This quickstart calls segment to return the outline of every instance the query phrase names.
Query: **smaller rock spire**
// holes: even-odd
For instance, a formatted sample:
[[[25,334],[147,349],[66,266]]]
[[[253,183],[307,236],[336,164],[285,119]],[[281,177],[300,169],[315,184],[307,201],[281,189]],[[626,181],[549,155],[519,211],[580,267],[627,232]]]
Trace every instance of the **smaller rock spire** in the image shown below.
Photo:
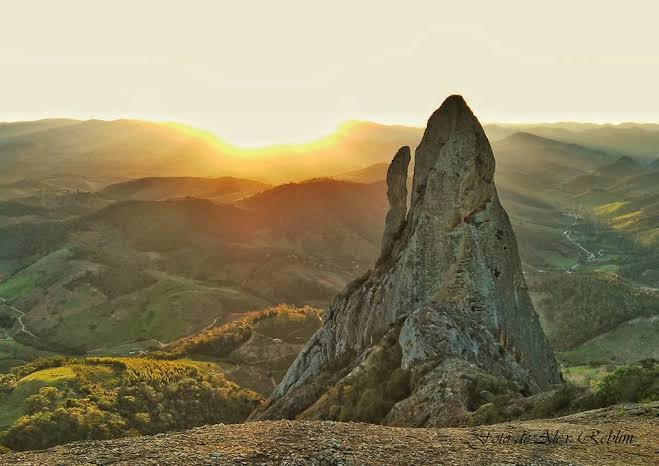
[[[389,203],[389,210],[386,217],[382,243],[381,258],[383,258],[389,253],[396,238],[405,222],[407,210],[407,186],[408,168],[411,158],[411,152],[409,146],[403,146],[396,153],[388,169],[386,181],[387,181],[387,195]]]

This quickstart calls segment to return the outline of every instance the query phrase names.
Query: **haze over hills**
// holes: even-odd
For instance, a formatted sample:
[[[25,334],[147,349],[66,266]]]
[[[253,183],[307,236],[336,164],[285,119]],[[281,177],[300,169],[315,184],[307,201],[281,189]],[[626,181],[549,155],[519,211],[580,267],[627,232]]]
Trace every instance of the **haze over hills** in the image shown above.
[[[185,177],[150,177],[114,184],[107,187],[100,191],[100,195],[115,200],[134,200],[155,201],[187,197],[204,198],[213,200],[222,203],[229,203],[267,189],[272,186],[256,181],[229,177],[213,178]]]
[[[60,119],[47,119],[31,121],[17,122],[0,122],[0,138],[8,138],[42,131],[55,128],[63,127],[80,123],[80,120],[59,118]]]
[[[372,183],[385,180],[389,164],[382,162],[359,169],[339,174],[333,177],[337,179],[365,183]]]
[[[41,179],[58,172],[65,176],[78,176],[103,179],[107,184],[123,179],[151,176],[188,176],[229,175],[267,180],[272,182],[297,181],[318,176],[325,176],[386,160],[386,154],[404,142],[413,141],[418,129],[362,123],[347,123],[339,126],[335,133],[308,144],[279,146],[260,149],[242,149],[229,145],[209,133],[181,125],[132,120],[109,121],[41,120],[36,122],[5,123],[0,132],[0,181],[6,185],[26,179]]]
[[[232,146],[212,134],[182,125],[133,120],[97,121],[62,120],[4,123],[0,127],[0,195],[11,184],[27,179],[34,181],[52,177],[54,173],[61,177],[81,177],[107,184],[118,181],[151,176],[233,176],[277,183],[338,175],[388,161],[388,155],[403,145],[414,145],[421,135],[421,128],[353,121],[339,125],[334,133],[306,144],[296,144],[255,149],[243,149]],[[627,155],[650,161],[657,158],[655,150],[659,141],[658,125],[563,125],[549,124],[545,125],[486,125],[485,129],[493,143],[521,131],[562,142],[586,146],[583,150],[601,151],[614,156]],[[638,131],[644,136],[640,139],[635,136]],[[74,182],[69,188],[78,188]]]
[[[162,175],[194,175],[202,172],[206,175],[216,173],[220,162],[215,144],[197,135],[192,136],[184,129],[170,125],[144,121],[126,120],[107,121],[97,120],[80,121],[61,125],[50,125],[47,120],[29,132],[21,132],[3,137],[0,133],[1,179],[6,183],[15,182],[25,178],[40,178],[56,173],[102,179],[106,182],[155,174]]]
[[[659,124],[651,123],[594,124],[590,123],[568,123],[530,124],[494,124],[485,126],[487,133],[493,135],[493,139],[499,139],[515,132],[522,131],[565,142],[578,144],[613,153],[622,153],[645,160],[654,160],[657,156],[657,148],[659,144]]]

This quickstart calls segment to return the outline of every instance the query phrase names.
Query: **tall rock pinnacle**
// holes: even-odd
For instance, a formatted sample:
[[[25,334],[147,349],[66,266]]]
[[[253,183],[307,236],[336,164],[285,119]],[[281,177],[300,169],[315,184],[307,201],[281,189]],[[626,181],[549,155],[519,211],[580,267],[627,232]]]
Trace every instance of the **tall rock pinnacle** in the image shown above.
[[[393,242],[403,226],[405,221],[407,210],[407,178],[408,168],[411,156],[409,147],[405,146],[400,148],[394,157],[389,167],[387,174],[387,195],[390,208],[385,221],[385,228],[382,241],[382,256],[386,255],[391,248]]]
[[[380,405],[379,415],[368,419],[391,424],[416,425],[446,425],[464,422],[484,401],[479,393],[537,393],[561,381],[557,366],[527,292],[513,230],[499,201],[493,179],[495,162],[489,142],[479,122],[461,96],[450,96],[430,118],[416,153],[410,207],[406,213],[409,149],[401,148],[392,161],[387,177],[390,210],[386,220],[381,256],[373,270],[347,286],[331,305],[324,324],[302,351],[258,417],[265,418],[323,418],[357,420],[370,416],[359,411],[366,405]],[[375,401],[355,400],[354,386],[366,390]],[[389,378],[403,381],[399,390],[381,388]],[[379,383],[375,374],[387,374]]]

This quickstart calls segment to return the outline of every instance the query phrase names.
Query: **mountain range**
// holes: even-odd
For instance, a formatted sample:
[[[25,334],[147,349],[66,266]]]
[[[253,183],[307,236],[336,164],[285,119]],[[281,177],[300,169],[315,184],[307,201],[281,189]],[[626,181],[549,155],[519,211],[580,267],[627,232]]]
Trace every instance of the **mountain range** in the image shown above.
[[[403,145],[414,145],[422,135],[422,128],[357,121],[344,122],[331,134],[309,143],[248,149],[233,146],[210,133],[179,124],[129,120],[87,120],[52,119],[29,122],[0,123],[0,195],[26,179],[33,183],[42,181],[56,187],[74,189],[85,186],[76,181],[80,176],[87,182],[104,184],[149,176],[231,176],[253,179],[274,184],[317,177],[334,177],[380,163],[387,163],[388,155]],[[492,125],[483,126],[492,143],[521,132],[607,154],[613,157],[627,155],[645,163],[654,163],[659,156],[656,149],[659,145],[659,126],[650,124],[599,125],[561,124],[513,125]]]

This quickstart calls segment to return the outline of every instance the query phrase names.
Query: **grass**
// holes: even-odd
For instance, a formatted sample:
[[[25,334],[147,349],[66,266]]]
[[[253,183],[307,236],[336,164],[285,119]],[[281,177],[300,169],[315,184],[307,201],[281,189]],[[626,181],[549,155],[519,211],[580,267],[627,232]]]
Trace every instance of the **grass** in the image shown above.
[[[584,343],[573,350],[562,353],[561,358],[567,365],[591,364],[604,361],[608,361],[618,364],[632,363],[641,360],[650,358],[659,359],[659,317],[655,316],[648,318],[640,318],[624,323],[612,330]]]
[[[592,210],[593,214],[605,220],[612,229],[629,235],[641,244],[648,245],[653,245],[659,237],[659,229],[657,226],[657,214],[659,211],[659,204],[657,194],[650,194],[643,189],[641,194],[634,194],[626,200],[604,204],[597,206],[593,206]]]
[[[551,274],[547,273],[534,283],[535,305],[541,315],[544,330],[551,344],[559,351],[572,350],[607,332],[611,332],[624,323],[640,317],[650,317],[656,314],[659,303],[659,295],[615,274],[600,271],[596,272],[584,270],[569,274],[559,273]],[[601,341],[611,341],[611,344],[606,344],[603,353],[616,354],[623,351],[619,346],[634,348],[633,343],[620,338],[615,335]],[[637,350],[629,350],[629,358]]]
[[[67,303],[73,312],[55,326],[48,329],[49,340],[66,345],[71,344],[71,350],[102,352],[118,347],[125,347],[109,353],[121,355],[127,347],[127,352],[144,347],[130,341],[155,340],[169,341],[187,334],[209,323],[212,319],[209,310],[222,311],[219,293],[204,287],[189,287],[176,283],[163,281],[144,289],[95,306],[91,300],[85,305],[86,295],[94,296],[83,292],[82,287],[77,287],[75,294],[68,297],[83,301],[76,306],[72,303]]]
[[[621,201],[619,202],[614,202],[607,204],[602,205],[594,208],[593,211],[596,215],[603,216],[607,216],[612,214],[629,203],[625,201]]]
[[[157,341],[152,339],[145,339],[147,340],[138,341],[105,348],[97,349],[86,353],[90,356],[129,356],[136,353],[133,352],[148,351],[159,348],[159,345]]]
[[[13,424],[14,422],[25,414],[23,402],[26,398],[37,393],[45,384],[34,382],[23,383],[7,394],[0,395],[0,430],[1,430]]]
[[[619,270],[620,266],[615,264],[604,264],[606,265],[601,265],[596,267],[595,270],[612,273],[617,273]]]
[[[10,279],[0,284],[0,296],[6,299],[7,301],[12,302],[20,296],[30,293],[36,286],[37,276],[30,274],[26,274],[10,278]]]
[[[558,254],[554,252],[550,252],[546,254],[545,259],[550,266],[559,270],[565,270],[578,263],[576,259],[579,255],[575,254],[571,257],[566,257]]]
[[[18,382],[19,385],[26,382],[35,381],[41,382],[45,385],[55,384],[76,378],[76,374],[72,367],[68,366],[64,366],[62,367],[50,368],[35,372],[25,377]]]
[[[261,306],[260,299],[238,289],[227,287],[208,286],[203,282],[152,270],[145,271],[154,281],[148,285],[117,296],[109,296],[102,293],[101,288],[90,283],[90,277],[95,274],[93,263],[83,262],[88,269],[88,274],[78,278],[74,285],[66,286],[54,285],[49,288],[49,301],[57,303],[57,312],[45,312],[43,306],[37,310],[40,315],[31,315],[30,323],[35,330],[48,344],[62,352],[87,353],[122,356],[129,355],[135,350],[153,349],[158,341],[169,342],[190,334],[210,324],[217,316],[219,324],[224,322],[230,314]],[[70,261],[59,271],[64,275],[80,275],[79,271],[68,271],[75,265],[80,266],[81,261]],[[145,344],[140,342],[152,340]]]
[[[164,341],[170,341],[190,332],[190,327],[195,325],[192,321],[198,319],[190,319],[190,315],[186,315],[186,308],[194,312],[195,309],[212,309],[217,307],[217,302],[213,292],[203,288],[182,288],[176,287],[159,296],[155,296],[149,303],[143,319],[139,319],[141,326],[148,335]],[[207,311],[202,314],[209,315]],[[202,319],[200,324],[205,324]],[[201,315],[196,316],[203,319]]]
[[[24,363],[39,357],[45,357],[51,354],[50,352],[39,350],[21,343],[12,339],[2,339],[0,342],[0,372],[3,372],[12,367],[24,364]]]
[[[643,244],[648,245],[652,245],[659,241],[659,228],[654,228],[646,231],[639,235],[639,241]]]
[[[630,230],[634,228],[643,215],[643,212],[639,211],[636,211],[621,215],[613,218],[611,224],[614,229],[623,230]]]
[[[41,258],[22,271],[0,283],[0,296],[11,302],[27,296],[37,287],[48,287],[54,282],[62,278],[67,269],[67,262],[71,255],[71,251],[67,248],[60,248]],[[68,265],[68,269],[74,269],[75,265]]]
[[[599,382],[607,375],[614,371],[616,366],[605,365],[597,366],[583,365],[581,366],[576,366],[564,368],[562,372],[565,380],[581,387],[590,387]]]

